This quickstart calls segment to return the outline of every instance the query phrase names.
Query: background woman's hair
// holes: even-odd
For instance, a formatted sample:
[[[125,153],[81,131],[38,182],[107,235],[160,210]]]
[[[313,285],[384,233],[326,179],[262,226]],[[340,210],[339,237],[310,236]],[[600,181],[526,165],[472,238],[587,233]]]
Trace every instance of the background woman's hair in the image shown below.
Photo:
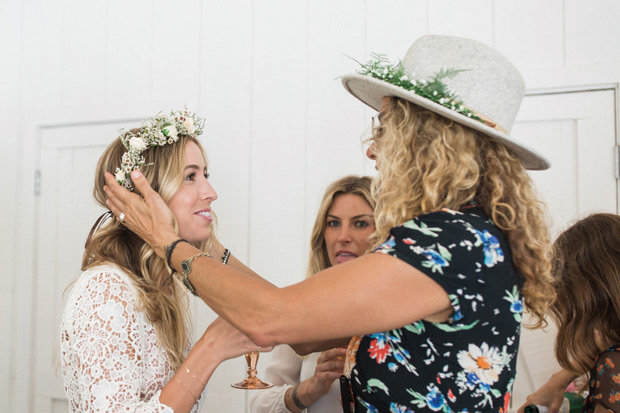
[[[562,367],[577,374],[588,372],[593,366],[598,355],[611,346],[620,344],[620,219],[619,215],[598,213],[591,215],[576,223],[560,235],[554,244],[553,272],[556,282],[557,298],[551,309],[551,316],[558,327],[555,349],[556,357]]]
[[[364,199],[371,207],[374,211],[375,202],[371,194],[371,188],[372,178],[365,176],[361,176],[349,175],[334,182],[327,188],[321,202],[312,231],[310,245],[310,254],[306,278],[331,266],[326,248],[324,234],[327,222],[327,214],[333,203],[336,196],[344,194],[353,194],[358,195]]]
[[[183,362],[191,325],[189,315],[187,294],[184,286],[174,277],[170,280],[171,294],[166,294],[162,289],[162,275],[168,276],[167,265],[147,244],[115,219],[111,219],[106,224],[93,234],[85,249],[82,262],[82,270],[106,263],[115,264],[126,272],[131,278],[139,292],[138,299],[140,308],[154,325],[158,341],[176,370]],[[165,202],[168,202],[184,183],[185,152],[187,143],[192,142],[198,146],[206,160],[204,149],[195,138],[179,134],[179,140],[173,144],[148,148],[143,154],[145,158],[145,166],[141,167],[141,171],[153,189],[159,193]],[[105,184],[104,173],[113,171],[119,166],[125,149],[118,137],[105,151],[98,163],[95,174],[94,198],[103,207],[107,209],[106,198],[103,188]],[[204,241],[193,245],[203,250],[209,248]]]
[[[388,236],[390,229],[418,216],[445,208],[456,210],[474,200],[504,233],[510,245],[514,264],[524,276],[522,291],[527,309],[534,317],[534,327],[545,325],[544,316],[555,295],[550,274],[549,239],[543,204],[539,201],[530,178],[520,161],[506,149],[504,145],[467,127],[401,99],[391,97],[387,108],[381,115],[381,124],[374,128],[371,140],[376,143],[379,175],[373,184],[373,194],[377,200],[375,215],[375,240],[378,245]]]

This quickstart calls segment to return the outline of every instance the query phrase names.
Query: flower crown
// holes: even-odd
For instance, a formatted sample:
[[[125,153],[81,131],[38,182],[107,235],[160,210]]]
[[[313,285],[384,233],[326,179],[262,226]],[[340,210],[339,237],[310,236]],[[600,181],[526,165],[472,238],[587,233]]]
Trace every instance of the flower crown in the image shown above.
[[[115,169],[115,178],[119,184],[130,190],[133,190],[133,184],[130,178],[130,174],[133,170],[137,170],[144,165],[149,166],[154,164],[145,164],[145,160],[142,153],[150,147],[161,146],[177,142],[179,134],[191,136],[195,138],[203,132],[204,126],[204,120],[186,108],[176,112],[172,111],[169,115],[162,114],[161,112],[149,120],[145,120],[139,130],[135,132],[129,131],[123,129],[119,129],[120,139],[127,151],[122,156],[122,162],[120,167]]]
[[[404,68],[401,62],[392,65],[384,54],[371,53],[371,59],[366,65],[356,61],[362,67],[357,72],[362,75],[367,75],[405,89],[463,115],[488,125],[488,121],[480,117],[473,111],[465,106],[456,92],[449,90],[448,86],[443,82],[443,78],[452,78],[462,71],[466,71],[468,69],[442,69],[432,78],[428,80],[418,80],[412,79],[405,73]]]

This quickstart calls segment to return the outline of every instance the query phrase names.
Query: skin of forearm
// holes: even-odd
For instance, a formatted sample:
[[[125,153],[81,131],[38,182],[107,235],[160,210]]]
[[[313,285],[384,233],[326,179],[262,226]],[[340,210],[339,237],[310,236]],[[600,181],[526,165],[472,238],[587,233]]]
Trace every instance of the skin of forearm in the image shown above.
[[[334,348],[347,346],[351,338],[347,337],[348,338],[341,338],[330,340],[302,343],[289,345],[298,355],[303,356],[307,355],[314,352],[320,352]]]
[[[308,407],[315,403],[319,399],[321,395],[313,394],[309,391],[312,377],[301,382],[298,386],[296,395],[298,399],[304,406]],[[303,409],[299,409],[294,402],[292,396],[295,386],[294,386],[285,391],[285,404],[288,410],[294,413],[298,413],[304,410]]]
[[[207,383],[220,361],[207,351],[202,351],[197,345],[188,355],[186,359],[171,379],[164,387],[161,392],[159,401],[173,409],[175,413],[191,411],[196,402],[195,398],[199,398]],[[185,369],[189,369],[189,373]]]
[[[274,340],[267,327],[279,323],[273,314],[280,314],[282,318],[286,318],[286,312],[278,308],[278,304],[274,294],[279,289],[258,276],[249,275],[244,272],[220,263],[212,259],[203,258],[194,260],[192,264],[192,270],[189,276],[190,281],[206,304],[223,318],[237,328],[245,333],[253,342],[262,347],[268,347],[279,343]],[[187,243],[179,243],[174,250],[170,260],[174,269],[181,273],[181,262],[201,251]],[[208,276],[217,268],[218,276]],[[260,294],[262,300],[254,300],[256,294]],[[206,276],[199,277],[195,274],[206,274]],[[250,303],[254,303],[251,308],[248,307]],[[253,316],[248,318],[248,313]]]

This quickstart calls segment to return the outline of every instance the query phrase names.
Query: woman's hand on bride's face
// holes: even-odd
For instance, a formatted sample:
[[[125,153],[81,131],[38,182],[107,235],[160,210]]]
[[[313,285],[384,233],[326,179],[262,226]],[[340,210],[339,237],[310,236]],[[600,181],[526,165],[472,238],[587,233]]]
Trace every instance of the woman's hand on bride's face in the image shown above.
[[[259,350],[259,346],[253,342],[243,333],[223,319],[219,317],[207,327],[205,332],[197,344],[201,346],[212,355],[217,355],[219,362],[240,356],[247,353]],[[268,347],[266,348],[260,348],[260,352],[270,352],[274,347]]]
[[[103,189],[108,197],[107,205],[119,221],[120,217],[124,213],[122,223],[151,246],[160,257],[164,257],[164,247],[179,238],[173,226],[174,215],[160,196],[151,187],[143,175],[138,171],[133,171],[131,177],[136,189],[142,196],[131,192],[117,183],[115,178],[111,173],[105,172],[106,185]]]

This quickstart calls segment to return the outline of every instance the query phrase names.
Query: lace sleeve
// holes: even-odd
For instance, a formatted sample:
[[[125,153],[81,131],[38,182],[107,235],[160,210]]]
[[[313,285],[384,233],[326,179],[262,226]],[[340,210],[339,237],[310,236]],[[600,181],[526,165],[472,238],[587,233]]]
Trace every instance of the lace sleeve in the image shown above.
[[[61,362],[67,396],[71,411],[99,412],[116,411],[145,412],[174,412],[171,408],[158,402],[163,381],[153,386],[158,380],[158,366],[153,366],[149,357],[155,343],[149,335],[143,315],[136,311],[131,282],[115,272],[86,272],[79,279],[69,297],[63,316],[61,330]]]
[[[591,372],[590,391],[588,399],[592,404],[592,407],[600,405],[611,411],[616,412],[620,411],[620,349],[612,349],[603,353],[598,357],[595,367]]]

